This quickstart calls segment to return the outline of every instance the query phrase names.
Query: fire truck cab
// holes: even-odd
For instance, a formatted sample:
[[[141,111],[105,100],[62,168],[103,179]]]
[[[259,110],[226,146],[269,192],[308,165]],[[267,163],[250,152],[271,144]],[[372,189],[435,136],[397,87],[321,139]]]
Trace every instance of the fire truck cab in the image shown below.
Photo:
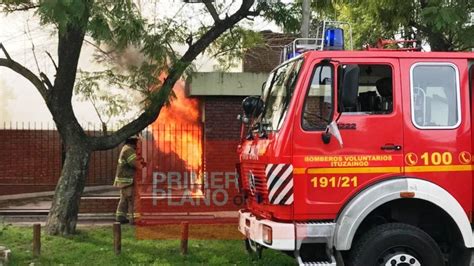
[[[260,97],[248,97],[244,102],[244,130],[242,143],[239,147],[240,162],[238,166],[246,207],[239,211],[239,230],[246,238],[247,247],[259,253],[264,248],[280,250],[295,256],[299,264],[320,265],[469,265],[474,241],[472,226],[473,199],[473,112],[474,52],[426,52],[377,50],[371,51],[323,51],[306,52],[282,63],[271,72]]]

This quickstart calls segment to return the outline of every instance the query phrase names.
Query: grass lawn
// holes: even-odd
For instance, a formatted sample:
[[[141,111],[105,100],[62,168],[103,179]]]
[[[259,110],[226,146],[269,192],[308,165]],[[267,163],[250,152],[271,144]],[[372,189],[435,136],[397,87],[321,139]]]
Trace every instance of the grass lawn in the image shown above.
[[[164,227],[160,230],[163,234],[161,240],[137,240],[134,227],[128,226],[122,226],[122,255],[116,256],[113,252],[113,239],[111,227],[80,227],[77,235],[66,237],[53,237],[42,234],[41,256],[33,259],[32,252],[32,227],[20,227],[12,226],[4,227],[0,226],[0,245],[4,245],[12,250],[11,265],[27,265],[33,262],[37,265],[63,264],[68,265],[74,264],[79,265],[127,265],[131,264],[148,265],[152,264],[159,265],[179,265],[188,264],[209,265],[295,265],[294,259],[282,253],[271,250],[264,250],[262,260],[251,259],[246,252],[242,241],[235,238],[224,240],[204,240],[202,236],[189,240],[188,255],[184,256],[180,255],[180,244],[178,230]],[[190,225],[190,237],[193,237],[193,233],[195,226]],[[227,230],[236,230],[234,225]],[[227,229],[223,226],[213,226],[216,227]],[[176,234],[176,238],[169,237]]]

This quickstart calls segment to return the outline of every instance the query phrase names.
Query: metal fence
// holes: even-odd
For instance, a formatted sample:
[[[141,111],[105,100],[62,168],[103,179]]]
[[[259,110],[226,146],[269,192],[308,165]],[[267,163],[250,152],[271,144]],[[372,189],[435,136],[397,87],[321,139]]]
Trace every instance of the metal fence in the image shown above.
[[[182,123],[184,124],[154,124],[146,129],[143,133],[141,149],[142,155],[147,162],[147,166],[143,174],[143,178],[140,183],[147,189],[151,188],[153,182],[152,177],[158,173],[166,175],[168,180],[162,182],[158,185],[160,189],[169,189],[179,193],[182,189],[197,188],[201,186],[203,181],[202,177],[204,172],[204,164],[203,125],[199,123],[191,124]]]

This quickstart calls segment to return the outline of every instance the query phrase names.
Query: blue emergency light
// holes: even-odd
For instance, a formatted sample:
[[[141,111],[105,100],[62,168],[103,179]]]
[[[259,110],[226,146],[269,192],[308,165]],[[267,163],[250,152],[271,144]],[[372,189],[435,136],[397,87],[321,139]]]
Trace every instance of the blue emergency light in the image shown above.
[[[290,59],[299,55],[299,53],[295,52],[290,53],[288,54],[286,59],[288,59],[286,60]]]
[[[339,28],[329,28],[325,30],[324,49],[325,50],[344,50],[344,33],[343,29]]]
[[[296,51],[292,52],[287,55],[287,59],[290,59],[297,56],[301,54],[301,51]]]

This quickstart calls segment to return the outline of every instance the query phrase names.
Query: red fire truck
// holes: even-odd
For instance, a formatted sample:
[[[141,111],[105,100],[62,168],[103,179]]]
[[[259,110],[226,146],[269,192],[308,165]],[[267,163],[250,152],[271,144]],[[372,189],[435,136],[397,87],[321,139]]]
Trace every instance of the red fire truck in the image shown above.
[[[243,139],[239,148],[240,162],[238,166],[246,207],[239,211],[239,231],[246,236],[247,247],[259,253],[265,248],[283,251],[294,256],[299,264],[318,265],[421,265],[425,266],[448,265],[469,265],[474,244],[473,229],[473,156],[474,132],[471,127],[474,117],[473,112],[474,52],[423,52],[407,49],[400,51],[377,49],[362,51],[335,51],[326,46],[322,49],[307,51],[285,61],[273,70],[263,87],[261,96],[244,99]],[[301,52],[296,49],[289,49],[282,55],[285,59]]]

